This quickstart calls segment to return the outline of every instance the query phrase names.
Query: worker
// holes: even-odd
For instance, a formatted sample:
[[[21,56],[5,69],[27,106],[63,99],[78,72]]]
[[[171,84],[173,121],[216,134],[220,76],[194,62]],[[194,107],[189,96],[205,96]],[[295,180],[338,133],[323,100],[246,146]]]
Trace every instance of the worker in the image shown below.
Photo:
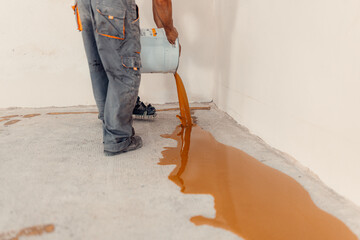
[[[104,152],[105,156],[112,156],[140,148],[143,145],[141,137],[136,135],[132,123],[132,114],[137,99],[141,76],[140,72],[141,66],[140,54],[141,50],[140,42],[139,9],[134,0],[76,0],[74,8],[78,25],[78,29],[82,32],[83,41],[88,61],[94,97],[99,111],[99,118],[103,120],[103,136]],[[165,30],[168,41],[174,45],[179,34],[173,24],[172,13],[172,4],[171,0],[153,0],[153,16],[157,27],[166,29]]]

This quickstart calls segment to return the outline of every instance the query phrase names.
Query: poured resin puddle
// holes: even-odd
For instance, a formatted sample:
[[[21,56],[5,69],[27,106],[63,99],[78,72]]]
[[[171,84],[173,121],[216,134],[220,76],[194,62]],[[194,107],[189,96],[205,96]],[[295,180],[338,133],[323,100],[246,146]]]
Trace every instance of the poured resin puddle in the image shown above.
[[[31,118],[36,117],[42,115],[40,114],[26,114],[28,115],[24,115],[23,118]]]
[[[7,126],[15,124],[21,121],[22,120],[12,120],[7,122],[3,125]]]
[[[13,231],[1,234],[0,235],[0,240],[19,240],[21,236],[22,237],[29,236],[27,237],[34,236],[39,236],[44,234],[45,233],[50,233],[54,232],[55,228],[55,226],[51,224],[48,225],[36,226],[23,229],[19,231]]]
[[[5,126],[13,125],[21,121],[22,120],[17,119],[11,120],[9,119],[16,118],[31,118],[42,115],[40,114],[29,114],[25,115],[13,115],[0,117],[0,122],[5,122],[4,125]]]
[[[318,240],[322,239],[331,240],[354,240],[358,239],[343,222],[318,208],[314,203],[305,189],[293,179],[279,171],[265,165],[238,149],[217,142],[211,134],[195,125],[186,128],[179,126],[172,134],[163,136],[177,141],[177,146],[168,148],[162,152],[163,157],[160,161],[160,165],[176,165],[169,178],[180,187],[182,192],[188,194],[211,194],[215,201],[216,217],[212,219],[199,216],[192,217],[191,221],[197,225],[209,225],[229,230],[246,239],[253,240]]]
[[[8,119],[16,117],[19,117],[19,115],[8,115],[10,116],[6,116],[0,117],[0,118],[4,119]]]
[[[168,147],[162,153],[163,157],[160,161],[159,165],[175,165],[175,168],[169,176],[169,179],[179,186],[184,194],[209,194],[214,197],[216,214],[214,219],[201,216],[195,216],[190,219],[195,225],[210,225],[231,231],[247,240],[333,240],[357,240],[357,238],[344,223],[320,209],[315,205],[307,191],[295,180],[281,172],[267,166],[240,150],[220,143],[208,132],[196,125],[192,125],[185,89],[180,78],[176,73],[175,77],[178,89],[180,110],[181,115],[180,119],[182,124],[171,134],[162,136],[177,141],[177,147]]]

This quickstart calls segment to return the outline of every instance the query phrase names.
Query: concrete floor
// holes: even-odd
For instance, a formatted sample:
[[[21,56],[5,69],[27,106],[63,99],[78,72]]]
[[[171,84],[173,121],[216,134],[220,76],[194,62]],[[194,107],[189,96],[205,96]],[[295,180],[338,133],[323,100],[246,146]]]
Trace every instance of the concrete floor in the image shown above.
[[[156,121],[135,121],[135,128],[138,135],[142,136],[145,146],[140,150],[109,158],[103,156],[101,123],[95,114],[63,115],[46,115],[50,112],[89,112],[96,111],[96,107],[73,107],[69,108],[15,109],[0,109],[0,117],[10,115],[22,115],[12,119],[21,121],[5,127],[6,120],[0,123],[0,239],[2,240],[24,228],[52,223],[56,227],[52,233],[26,237],[26,239],[165,239],[241,239],[236,235],[224,230],[207,226],[196,226],[189,221],[192,216],[203,215],[212,218],[215,214],[212,197],[207,195],[183,195],[174,183],[168,180],[168,175],[174,167],[157,165],[164,146],[174,146],[174,141],[159,137],[165,133],[172,133],[179,121],[175,116],[177,111],[160,112]],[[326,187],[310,172],[288,156],[273,149],[257,137],[251,134],[212,104],[209,111],[194,111],[199,125],[213,134],[218,141],[239,148],[257,159],[274,168],[278,169],[294,178],[307,189],[318,206],[337,217],[347,224],[356,235],[360,237],[360,212],[359,208]],[[31,118],[22,118],[27,114],[42,114]],[[172,107],[177,105],[160,105],[158,109]]]

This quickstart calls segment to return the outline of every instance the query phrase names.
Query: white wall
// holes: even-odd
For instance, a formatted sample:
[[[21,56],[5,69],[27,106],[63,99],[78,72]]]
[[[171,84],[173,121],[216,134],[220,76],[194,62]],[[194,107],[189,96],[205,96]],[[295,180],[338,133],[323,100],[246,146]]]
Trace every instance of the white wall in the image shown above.
[[[0,51],[0,108],[13,107],[34,107],[84,105],[95,104],[93,98],[85,54],[82,43],[81,35],[76,29],[76,24],[71,6],[73,1],[56,1],[40,0],[34,1],[21,0],[17,1],[7,1],[6,8],[13,11],[4,10],[0,17],[2,23]],[[197,0],[195,4],[190,0],[179,1],[174,1],[174,13],[175,23],[181,35],[181,42],[184,49],[179,70],[188,89],[192,101],[211,101],[214,78],[214,68],[215,60],[210,50],[216,47],[216,41],[205,41],[213,36],[209,30],[215,23],[213,7],[208,0]],[[142,99],[155,103],[173,102],[177,100],[175,84],[172,74],[143,75],[140,92]],[[151,0],[139,0],[142,27],[153,27]],[[206,9],[200,7],[206,4]]]
[[[90,82],[86,79],[88,72],[84,67],[85,55],[81,50],[82,46],[80,36],[74,29],[74,18],[71,12],[69,1],[50,1],[44,0],[30,1],[22,0],[20,1],[6,1],[6,10],[0,16],[0,20],[3,24],[0,33],[0,62],[1,66],[0,85],[0,108],[9,107],[20,107],[61,106],[84,104],[93,104]]]
[[[218,0],[217,5],[218,12],[219,60],[218,77],[214,91],[215,103],[242,124],[276,148],[290,154],[314,172],[327,184],[335,190],[360,205],[360,112],[359,108],[360,104],[360,2],[356,0],[276,0],[269,1],[259,0]]]

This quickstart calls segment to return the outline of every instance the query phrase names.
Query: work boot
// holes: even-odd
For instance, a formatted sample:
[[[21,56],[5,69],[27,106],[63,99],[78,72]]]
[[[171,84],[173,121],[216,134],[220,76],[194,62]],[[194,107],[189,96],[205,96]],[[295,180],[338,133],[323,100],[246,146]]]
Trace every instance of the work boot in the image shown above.
[[[131,139],[129,146],[122,150],[118,152],[111,152],[104,150],[105,157],[106,156],[114,156],[123,153],[135,150],[141,148],[143,145],[142,140],[140,136],[133,136],[129,139]]]
[[[140,99],[138,96],[136,104],[133,111],[133,117],[137,119],[154,119],[156,116],[156,109],[151,104],[145,105]]]

